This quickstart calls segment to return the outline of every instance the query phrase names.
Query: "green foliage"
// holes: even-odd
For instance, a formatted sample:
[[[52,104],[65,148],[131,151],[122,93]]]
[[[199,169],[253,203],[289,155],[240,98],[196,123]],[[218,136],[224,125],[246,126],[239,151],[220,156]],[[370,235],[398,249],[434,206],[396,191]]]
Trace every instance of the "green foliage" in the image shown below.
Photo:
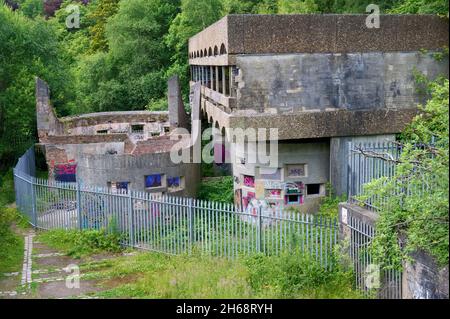
[[[0,174],[0,207],[5,206],[14,202],[15,198],[14,182],[12,169],[11,169],[4,173],[5,174]]]
[[[233,203],[234,199],[233,190],[233,176],[224,176],[222,177],[213,177],[202,180],[199,191],[198,198],[200,199],[214,201],[229,203]]]
[[[15,233],[12,229],[13,224],[21,228],[26,228],[28,224],[25,218],[21,215],[20,215],[16,209],[10,208],[2,207],[0,202],[0,274],[7,272],[18,271],[23,260],[23,250],[24,246],[23,237]]]
[[[52,98],[57,111],[64,113],[65,104],[70,94],[67,85],[66,65],[61,58],[61,49],[57,41],[54,28],[41,18],[37,17],[33,20],[26,17],[19,11],[14,12],[4,5],[0,5],[0,124],[0,163],[10,162],[26,149],[25,144],[34,139],[36,132],[35,116],[34,77],[38,76],[48,81],[52,89]]]
[[[75,258],[102,252],[112,252],[114,253],[119,252],[123,249],[120,244],[120,237],[116,232],[108,233],[102,230],[86,230],[82,231],[70,230],[52,230],[39,234],[38,240],[53,248],[62,250],[69,255]]]
[[[173,20],[170,25],[169,31],[165,37],[165,42],[172,53],[171,58],[171,65],[166,72],[168,77],[176,73],[180,76],[180,82],[184,90],[183,92],[186,97],[188,93],[189,70],[188,61],[188,39],[221,18],[222,4],[220,0],[182,0],[180,10]]]
[[[316,299],[341,298],[362,298],[352,287],[353,280],[352,273],[344,270],[336,263],[333,267],[333,270],[327,270],[318,263],[315,259],[308,255],[300,252],[292,252],[277,256],[268,256],[260,255],[246,259],[246,263],[249,273],[249,282],[255,294],[270,298],[312,298]]]
[[[436,14],[448,17],[449,7],[449,0],[405,0],[397,3],[387,12],[397,14]]]
[[[338,217],[338,204],[346,201],[346,195],[337,196],[331,195],[327,195],[321,202],[318,214],[325,217]]]
[[[116,14],[118,9],[118,5],[120,0],[98,0],[96,5],[94,9],[90,12],[89,18],[95,21],[93,25],[89,27],[90,37],[91,38],[90,45],[90,51],[91,53],[95,52],[99,50],[104,51],[108,51],[108,45],[107,40],[105,34],[105,28],[108,18],[110,18]]]
[[[419,250],[426,251],[436,258],[441,265],[448,264],[449,252],[449,204],[448,200],[449,190],[449,85],[448,79],[440,78],[434,81],[428,82],[427,91],[431,97],[424,107],[420,107],[421,113],[413,121],[402,134],[403,150],[394,177],[390,179],[382,178],[374,181],[367,186],[367,193],[365,197],[385,198],[385,202],[378,200],[375,204],[381,208],[380,218],[377,224],[377,236],[374,243],[375,258],[381,263],[391,260],[397,268],[401,266],[401,261],[407,258],[412,251]],[[404,250],[400,249],[398,239],[406,239]],[[436,139],[434,144],[430,145],[431,139]],[[416,147],[419,142],[422,146]],[[408,194],[405,189],[411,190]]]
[[[43,6],[44,4],[42,0],[23,0],[19,2],[20,9],[23,13],[25,15],[30,18],[34,18],[38,16],[43,14]]]
[[[317,4],[316,4],[314,0],[278,0],[278,12],[279,14],[302,13],[315,13],[319,12],[319,8]]]

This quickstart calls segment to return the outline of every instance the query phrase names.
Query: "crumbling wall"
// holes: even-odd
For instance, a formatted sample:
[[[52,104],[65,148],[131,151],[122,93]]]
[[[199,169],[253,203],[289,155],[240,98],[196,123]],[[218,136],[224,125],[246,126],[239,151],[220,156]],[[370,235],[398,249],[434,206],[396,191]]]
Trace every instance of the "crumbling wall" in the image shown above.
[[[179,127],[188,129],[190,127],[189,118],[186,113],[182,99],[181,91],[180,87],[179,78],[176,74],[168,80],[168,99],[169,119],[170,125],[174,127]]]
[[[46,82],[37,77],[35,79],[36,110],[37,124],[38,136],[40,142],[46,142],[48,135],[57,135],[63,133],[63,125],[58,119],[52,106],[50,100],[50,90]]]

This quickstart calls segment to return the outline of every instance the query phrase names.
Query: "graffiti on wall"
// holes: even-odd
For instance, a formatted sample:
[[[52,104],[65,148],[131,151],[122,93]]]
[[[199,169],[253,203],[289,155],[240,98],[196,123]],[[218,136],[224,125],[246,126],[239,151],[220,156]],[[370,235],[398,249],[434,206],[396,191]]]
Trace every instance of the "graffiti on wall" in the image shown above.
[[[70,160],[67,164],[57,164],[55,165],[54,161],[51,162],[50,167],[53,174],[55,180],[61,182],[76,182],[76,173],[77,165],[74,160]]]

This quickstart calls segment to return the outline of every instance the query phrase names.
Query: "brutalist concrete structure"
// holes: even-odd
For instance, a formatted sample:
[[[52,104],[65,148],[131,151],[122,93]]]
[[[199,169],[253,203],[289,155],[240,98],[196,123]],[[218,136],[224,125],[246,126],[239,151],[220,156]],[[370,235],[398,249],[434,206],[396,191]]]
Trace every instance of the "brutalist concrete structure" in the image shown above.
[[[36,79],[36,90],[37,124],[40,146],[44,151],[49,171],[49,179],[58,181],[77,182],[87,185],[109,188],[113,190],[128,189],[164,194],[192,197],[196,195],[200,177],[199,165],[188,163],[173,164],[169,154],[180,140],[171,138],[172,133],[179,127],[187,128],[189,120],[179,97],[179,86],[178,77],[169,80],[169,112],[136,111],[130,112],[111,112],[87,114],[63,118],[57,117],[50,101],[50,92],[47,84],[39,78]],[[182,148],[191,146],[186,143]]]
[[[203,116],[227,138],[229,129],[278,128],[279,154],[277,167],[266,167],[260,163],[249,163],[248,158],[254,150],[248,148],[247,143],[239,143],[229,140],[232,171],[235,179],[236,204],[245,206],[252,197],[268,199],[274,206],[296,205],[303,211],[314,212],[321,196],[325,195],[325,185],[329,181],[338,194],[346,193],[347,184],[347,141],[365,142],[393,140],[417,113],[417,104],[425,100],[418,92],[414,72],[422,72],[430,78],[443,74],[448,77],[448,58],[436,59],[434,53],[448,44],[448,20],[429,15],[381,15],[379,28],[367,28],[365,15],[229,15],[189,39],[189,61],[191,69],[191,83],[201,82],[201,107]]]

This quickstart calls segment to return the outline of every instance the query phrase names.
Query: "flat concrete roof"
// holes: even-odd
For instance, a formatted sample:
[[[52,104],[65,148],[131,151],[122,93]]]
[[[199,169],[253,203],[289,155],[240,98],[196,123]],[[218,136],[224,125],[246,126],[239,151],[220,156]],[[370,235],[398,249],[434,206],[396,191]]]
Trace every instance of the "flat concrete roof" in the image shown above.
[[[234,64],[234,56],[244,54],[275,54],[298,53],[327,53],[412,51],[423,49],[433,50],[448,46],[449,39],[448,26],[448,19],[439,17],[435,15],[380,15],[380,28],[367,28],[366,23],[367,14],[296,14],[294,15],[228,15],[189,39],[189,60],[191,65],[229,65]]]

